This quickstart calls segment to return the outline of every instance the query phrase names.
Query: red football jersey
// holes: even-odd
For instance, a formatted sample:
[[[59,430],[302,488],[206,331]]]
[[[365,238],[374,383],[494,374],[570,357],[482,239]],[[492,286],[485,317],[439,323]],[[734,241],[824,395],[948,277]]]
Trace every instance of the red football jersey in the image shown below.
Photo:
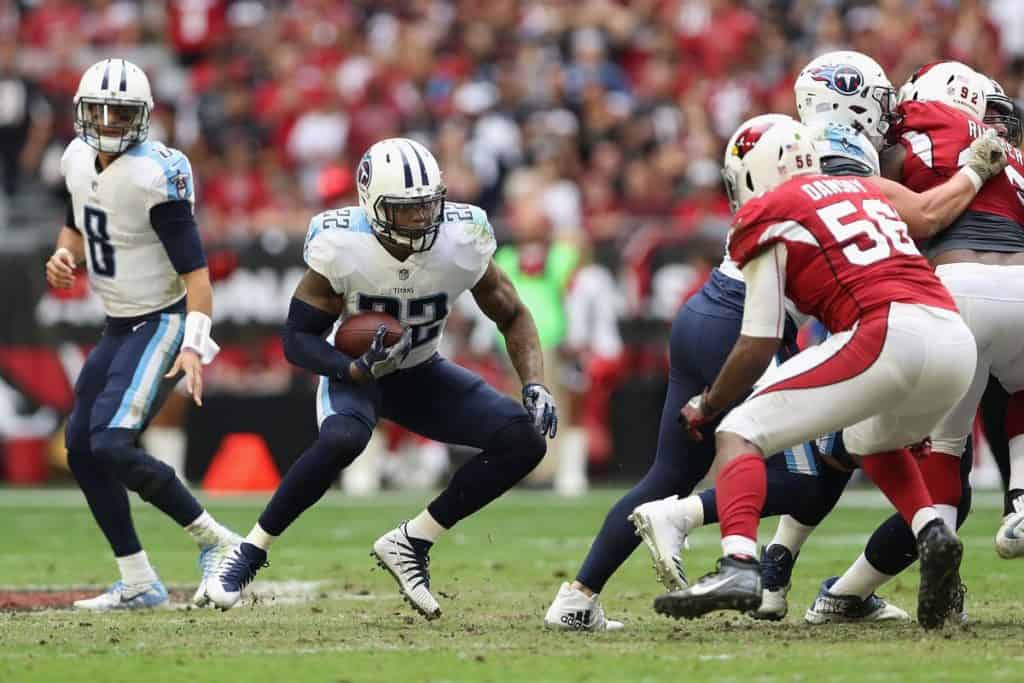
[[[912,101],[901,104],[898,109],[901,118],[898,131],[899,141],[907,152],[902,169],[902,183],[916,192],[924,192],[944,182],[956,173],[963,164],[961,159],[974,139],[980,136],[987,126],[966,113],[940,102],[922,102]],[[1009,162],[1004,172],[985,184],[971,203],[968,210],[998,215],[1024,225],[1024,157],[1019,150],[1006,145]]]
[[[728,253],[741,267],[775,242],[784,242],[787,248],[785,292],[801,312],[816,317],[833,333],[845,330],[868,314],[893,302],[918,303],[956,311],[956,304],[916,248],[898,214],[875,184],[863,177],[810,175],[795,177],[770,192],[747,202],[737,213],[729,239]]]

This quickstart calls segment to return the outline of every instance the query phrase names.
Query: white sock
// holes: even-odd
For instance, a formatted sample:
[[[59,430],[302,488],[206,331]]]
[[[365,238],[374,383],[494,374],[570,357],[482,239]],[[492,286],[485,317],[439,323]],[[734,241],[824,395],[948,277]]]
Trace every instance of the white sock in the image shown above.
[[[775,535],[768,545],[779,544],[786,548],[795,556],[801,549],[803,545],[816,527],[804,525],[788,515],[784,515],[780,517],[777,529]]]
[[[918,510],[914,515],[911,522],[911,527],[913,532],[916,537],[925,526],[934,519],[942,519],[935,507],[929,506]],[[951,528],[955,528],[955,511],[954,514],[954,524]]]
[[[671,511],[672,522],[681,527],[685,524],[690,531],[699,528],[704,525],[704,511],[703,504],[699,496],[695,495],[691,495],[684,498],[678,498],[672,502]]]
[[[419,539],[426,540],[433,543],[446,529],[434,519],[427,510],[423,510],[420,514],[406,523],[406,533],[410,536]]]
[[[157,580],[157,576],[154,569],[150,564],[147,555],[143,549],[138,552],[131,555],[115,558],[120,570],[123,583],[127,585],[137,585],[151,583]]]
[[[217,522],[209,513],[204,510],[201,515],[184,528],[199,545],[208,545],[219,542],[222,539],[231,535],[231,532]]]
[[[833,585],[830,590],[833,595],[854,596],[865,599],[893,577],[882,573],[873,567],[862,553],[848,569]]]
[[[1009,489],[1024,489],[1024,434],[1013,437],[1009,442],[1009,462],[1010,468]]]
[[[946,504],[934,504],[935,510],[951,531],[956,532],[957,511],[957,507]]]
[[[746,555],[756,559],[757,551],[756,539],[752,539],[739,535],[730,535],[722,538],[721,543],[724,555]]]
[[[268,551],[271,545],[278,537],[267,533],[257,522],[246,537],[245,541],[260,548],[265,551]]]

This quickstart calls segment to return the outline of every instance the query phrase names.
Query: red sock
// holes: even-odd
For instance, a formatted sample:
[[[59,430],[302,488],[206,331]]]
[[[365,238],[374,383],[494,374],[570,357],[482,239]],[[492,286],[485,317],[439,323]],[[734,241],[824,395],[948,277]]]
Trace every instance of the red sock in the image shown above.
[[[716,480],[717,499],[716,504],[719,517],[720,532],[722,537],[737,535],[756,540],[759,520],[766,498],[766,467],[763,459],[759,454],[749,453],[740,456],[729,462],[719,473]]]
[[[908,450],[904,449],[867,455],[862,458],[862,469],[868,477],[886,496],[909,525],[918,510],[933,505],[929,492],[917,463]]]
[[[918,465],[932,500],[934,504],[943,504],[956,507],[960,504],[962,492],[960,473],[960,458],[948,454],[933,451],[930,455],[918,461]]]

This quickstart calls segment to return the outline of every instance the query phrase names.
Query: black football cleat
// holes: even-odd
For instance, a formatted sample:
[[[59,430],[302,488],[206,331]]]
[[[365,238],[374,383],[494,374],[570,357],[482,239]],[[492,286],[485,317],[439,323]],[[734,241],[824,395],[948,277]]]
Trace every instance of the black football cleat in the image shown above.
[[[683,590],[670,592],[655,598],[654,611],[675,618],[696,618],[716,610],[734,610],[744,612],[758,610],[762,597],[761,575],[758,561],[752,558],[747,559],[726,555],[718,560],[715,571],[704,576],[694,584]]]
[[[955,607],[954,602],[959,594],[960,581],[959,568],[963,551],[962,543],[942,520],[937,519],[928,523],[917,536],[918,551],[920,559],[920,581],[918,603],[918,622],[924,629],[934,629],[942,626]]]
[[[755,611],[750,612],[749,616],[758,620],[779,621],[786,616],[788,609],[787,596],[791,586],[791,577],[796,558],[787,547],[779,544],[772,544],[762,548],[760,561],[763,593],[761,606]]]

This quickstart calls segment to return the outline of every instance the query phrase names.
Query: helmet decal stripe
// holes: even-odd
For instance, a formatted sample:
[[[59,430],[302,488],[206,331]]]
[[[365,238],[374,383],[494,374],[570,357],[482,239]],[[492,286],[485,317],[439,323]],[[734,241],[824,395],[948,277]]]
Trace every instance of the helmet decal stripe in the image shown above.
[[[127,80],[126,78],[127,72],[126,63],[122,58],[122,68],[119,89],[122,92],[127,92]]]
[[[102,90],[108,89],[109,85],[110,60],[108,58],[106,65],[103,77],[101,81],[100,88]]]
[[[429,185],[429,180],[426,167],[424,162],[415,145],[409,144],[413,151],[419,164],[421,175],[422,185]]]
[[[411,167],[407,156],[401,145],[396,145],[402,159],[404,171],[405,188],[410,188],[414,186],[414,184]]]

